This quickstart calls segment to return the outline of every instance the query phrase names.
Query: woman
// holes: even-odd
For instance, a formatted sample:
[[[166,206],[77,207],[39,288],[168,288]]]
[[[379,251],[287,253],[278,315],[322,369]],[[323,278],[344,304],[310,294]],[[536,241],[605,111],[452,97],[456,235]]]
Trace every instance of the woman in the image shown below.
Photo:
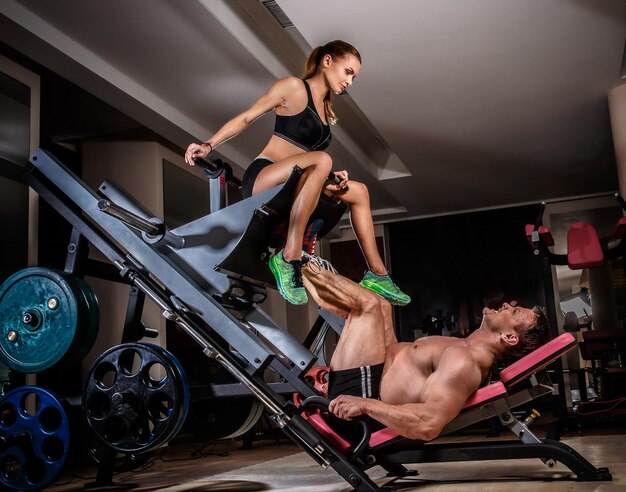
[[[308,220],[314,210],[332,167],[330,155],[322,151],[331,143],[330,125],[337,121],[331,105],[331,93],[340,94],[351,85],[361,69],[361,57],[356,49],[344,41],[336,40],[314,49],[308,59],[304,79],[289,77],[279,80],[248,109],[228,122],[204,144],[190,144],[185,155],[186,162],[192,166],[196,157],[204,158],[221,143],[241,133],[259,117],[272,110],[276,111],[275,130],[268,143],[244,174],[242,191],[245,198],[260,193],[287,181],[295,164],[303,170],[290,214],[286,246],[270,258],[270,266],[282,296],[293,304],[304,304],[308,300],[301,279],[302,242]],[[350,207],[352,225],[369,268],[360,284],[395,304],[404,305],[411,301],[392,281],[377,249],[368,192],[364,184],[349,180],[347,171],[335,171],[341,183],[326,187]]]

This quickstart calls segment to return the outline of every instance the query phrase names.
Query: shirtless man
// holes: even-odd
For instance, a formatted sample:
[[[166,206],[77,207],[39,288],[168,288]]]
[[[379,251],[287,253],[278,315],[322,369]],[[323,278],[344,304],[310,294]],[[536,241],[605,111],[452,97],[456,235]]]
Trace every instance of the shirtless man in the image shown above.
[[[330,363],[329,384],[330,412],[341,419],[347,420],[364,414],[406,438],[429,441],[437,437],[447,423],[457,416],[469,396],[477,389],[488,374],[495,359],[523,345],[526,353],[549,339],[547,320],[539,308],[531,309],[511,306],[505,303],[499,310],[484,308],[481,326],[466,338],[445,337],[439,336],[421,338],[411,343],[397,341],[392,323],[390,303],[347,279],[328,271],[319,269],[310,261],[303,270],[304,285],[320,306],[346,319],[345,326]],[[345,422],[335,419],[340,425]]]

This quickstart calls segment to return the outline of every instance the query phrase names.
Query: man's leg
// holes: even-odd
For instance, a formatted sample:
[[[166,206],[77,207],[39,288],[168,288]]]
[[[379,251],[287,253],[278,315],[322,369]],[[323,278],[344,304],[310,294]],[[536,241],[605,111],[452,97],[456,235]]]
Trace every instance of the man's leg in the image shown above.
[[[346,323],[330,364],[331,370],[336,371],[383,363],[385,359],[387,345],[397,342],[391,322],[391,308],[388,302],[346,278],[325,270],[320,271],[309,262],[303,269],[303,276],[305,287],[322,308],[346,318]]]
[[[386,301],[381,305],[382,309],[383,320],[385,329],[385,346],[387,347],[392,344],[398,343],[393,323],[392,306],[389,302]]]

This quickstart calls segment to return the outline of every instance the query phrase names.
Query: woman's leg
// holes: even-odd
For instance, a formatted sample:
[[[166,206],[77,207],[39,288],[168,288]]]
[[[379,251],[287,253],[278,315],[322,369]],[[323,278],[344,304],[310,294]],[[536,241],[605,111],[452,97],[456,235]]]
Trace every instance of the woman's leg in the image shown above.
[[[323,186],[332,167],[332,161],[329,155],[323,152],[311,152],[296,155],[284,160],[276,162],[264,168],[256,178],[253,189],[253,195],[262,192],[286,181],[290,175],[295,165],[304,170],[290,213],[286,246],[283,251],[283,257],[286,261],[299,260],[302,254],[302,243],[306,225],[317,204]]]
[[[330,187],[331,190],[340,200],[349,205],[350,209],[350,215],[352,226],[364,256],[369,269],[374,273],[378,275],[386,275],[388,272],[380,255],[376,241],[373,222],[370,205],[369,193],[367,187],[362,183],[350,180],[348,186],[348,190],[334,190]]]
[[[317,204],[322,189],[332,167],[332,161],[328,154],[321,152],[311,152],[296,155],[269,165],[260,171],[253,185],[252,194],[257,194],[286,181],[296,165],[301,168],[303,172],[294,195],[295,196],[290,213],[286,244],[283,250],[272,256],[269,261],[269,266],[275,278],[278,289],[282,296],[289,302],[293,304],[305,304],[307,300],[306,292],[303,286],[301,275],[301,263],[303,238],[308,221]]]
[[[378,250],[376,242],[368,189],[365,185],[359,182],[349,181],[347,190],[333,190],[329,188],[338,198],[350,206],[350,215],[353,228],[369,269],[366,273],[360,285],[374,292],[393,304],[398,305],[407,305],[410,301],[410,297],[401,290],[392,280]]]

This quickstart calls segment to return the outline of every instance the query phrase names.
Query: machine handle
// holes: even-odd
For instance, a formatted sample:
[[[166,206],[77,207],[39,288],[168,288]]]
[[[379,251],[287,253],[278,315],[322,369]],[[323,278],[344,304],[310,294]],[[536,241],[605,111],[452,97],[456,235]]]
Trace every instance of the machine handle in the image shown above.
[[[368,423],[364,418],[358,417],[353,419],[361,425],[363,434],[355,447],[354,448],[348,460],[351,461],[358,457],[368,445],[371,435]],[[303,411],[312,406],[320,408],[328,411],[330,400],[321,396],[310,396],[303,401],[299,408],[299,411]]]
[[[242,186],[241,180],[233,176],[232,169],[230,165],[222,161],[220,158],[214,157],[206,158],[196,157],[193,159],[195,164],[201,167],[206,175],[211,179],[215,179],[224,174],[226,182],[230,183],[238,187]]]
[[[117,205],[111,201],[106,199],[103,199],[98,201],[97,205],[99,210],[117,218],[133,228],[152,236],[156,236],[163,233],[163,227],[133,213]]]
[[[328,176],[328,181],[332,182],[334,184],[338,186],[342,179],[335,175],[335,173],[331,171]]]

